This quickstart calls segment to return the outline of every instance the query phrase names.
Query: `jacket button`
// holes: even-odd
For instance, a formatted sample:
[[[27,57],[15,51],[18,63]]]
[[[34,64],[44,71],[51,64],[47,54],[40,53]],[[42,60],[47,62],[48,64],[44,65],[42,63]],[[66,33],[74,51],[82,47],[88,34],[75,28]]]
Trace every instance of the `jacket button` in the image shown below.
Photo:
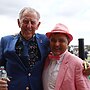
[[[26,87],[26,90],[29,90],[29,87]]]
[[[29,73],[28,76],[31,76],[31,73]]]

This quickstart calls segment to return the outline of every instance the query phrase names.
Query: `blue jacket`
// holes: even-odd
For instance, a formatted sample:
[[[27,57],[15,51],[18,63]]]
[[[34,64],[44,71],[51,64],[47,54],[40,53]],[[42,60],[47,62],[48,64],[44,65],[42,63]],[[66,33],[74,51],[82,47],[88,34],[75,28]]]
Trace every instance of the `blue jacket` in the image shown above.
[[[6,67],[6,72],[7,70],[8,78],[9,76],[11,81],[7,83],[9,84],[9,85],[8,89],[11,90],[26,90],[26,88],[31,87],[31,90],[43,90],[42,85],[42,71],[44,64],[43,66],[46,56],[47,58],[47,56],[49,52],[49,41],[45,35],[41,34],[36,34],[36,38],[38,45],[41,55],[41,61],[40,59],[34,67],[31,73],[30,72],[21,61],[21,60],[17,54],[16,54],[15,50],[15,46],[17,41],[19,37],[19,34],[14,36],[12,35],[6,36],[1,38],[0,47],[0,66],[3,65]]]

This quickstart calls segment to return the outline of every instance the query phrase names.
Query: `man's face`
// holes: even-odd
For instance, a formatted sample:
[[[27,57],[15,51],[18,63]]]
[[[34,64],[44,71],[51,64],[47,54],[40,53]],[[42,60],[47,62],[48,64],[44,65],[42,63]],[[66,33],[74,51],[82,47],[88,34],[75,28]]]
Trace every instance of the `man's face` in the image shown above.
[[[62,34],[52,34],[50,38],[50,45],[51,51],[52,51],[54,55],[61,55],[64,51],[65,53],[65,51],[68,47],[68,40],[66,36],[67,35]]]
[[[18,25],[21,29],[21,33],[23,37],[27,40],[29,40],[35,33],[35,32],[38,28],[40,24],[39,20],[38,19],[37,14],[33,12],[34,13],[26,11],[25,11],[20,19],[18,19]]]

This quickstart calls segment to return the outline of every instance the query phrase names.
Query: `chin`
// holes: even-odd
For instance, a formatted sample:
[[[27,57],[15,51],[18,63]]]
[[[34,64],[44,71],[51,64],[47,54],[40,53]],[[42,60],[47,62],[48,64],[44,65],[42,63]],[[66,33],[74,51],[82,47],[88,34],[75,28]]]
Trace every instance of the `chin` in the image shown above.
[[[60,51],[56,51],[56,54],[59,55],[62,53]]]

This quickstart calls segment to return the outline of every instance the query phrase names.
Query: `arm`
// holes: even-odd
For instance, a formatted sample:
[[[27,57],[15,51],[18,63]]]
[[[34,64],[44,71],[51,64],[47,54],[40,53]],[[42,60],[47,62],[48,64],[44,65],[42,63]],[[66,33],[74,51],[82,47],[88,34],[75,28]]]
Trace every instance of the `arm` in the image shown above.
[[[90,64],[87,62],[83,62],[84,69],[83,70],[83,74],[86,75],[90,75]]]
[[[4,42],[3,38],[1,38],[0,43],[0,66],[4,66],[5,68],[6,62],[3,54],[4,52],[4,46],[7,44],[5,43],[4,45]]]
[[[7,81],[11,81],[7,78],[1,78],[0,76],[0,90],[8,90],[8,86]],[[2,41],[3,41],[1,37],[0,44],[0,66],[5,65],[5,60],[3,56],[3,45]]]

